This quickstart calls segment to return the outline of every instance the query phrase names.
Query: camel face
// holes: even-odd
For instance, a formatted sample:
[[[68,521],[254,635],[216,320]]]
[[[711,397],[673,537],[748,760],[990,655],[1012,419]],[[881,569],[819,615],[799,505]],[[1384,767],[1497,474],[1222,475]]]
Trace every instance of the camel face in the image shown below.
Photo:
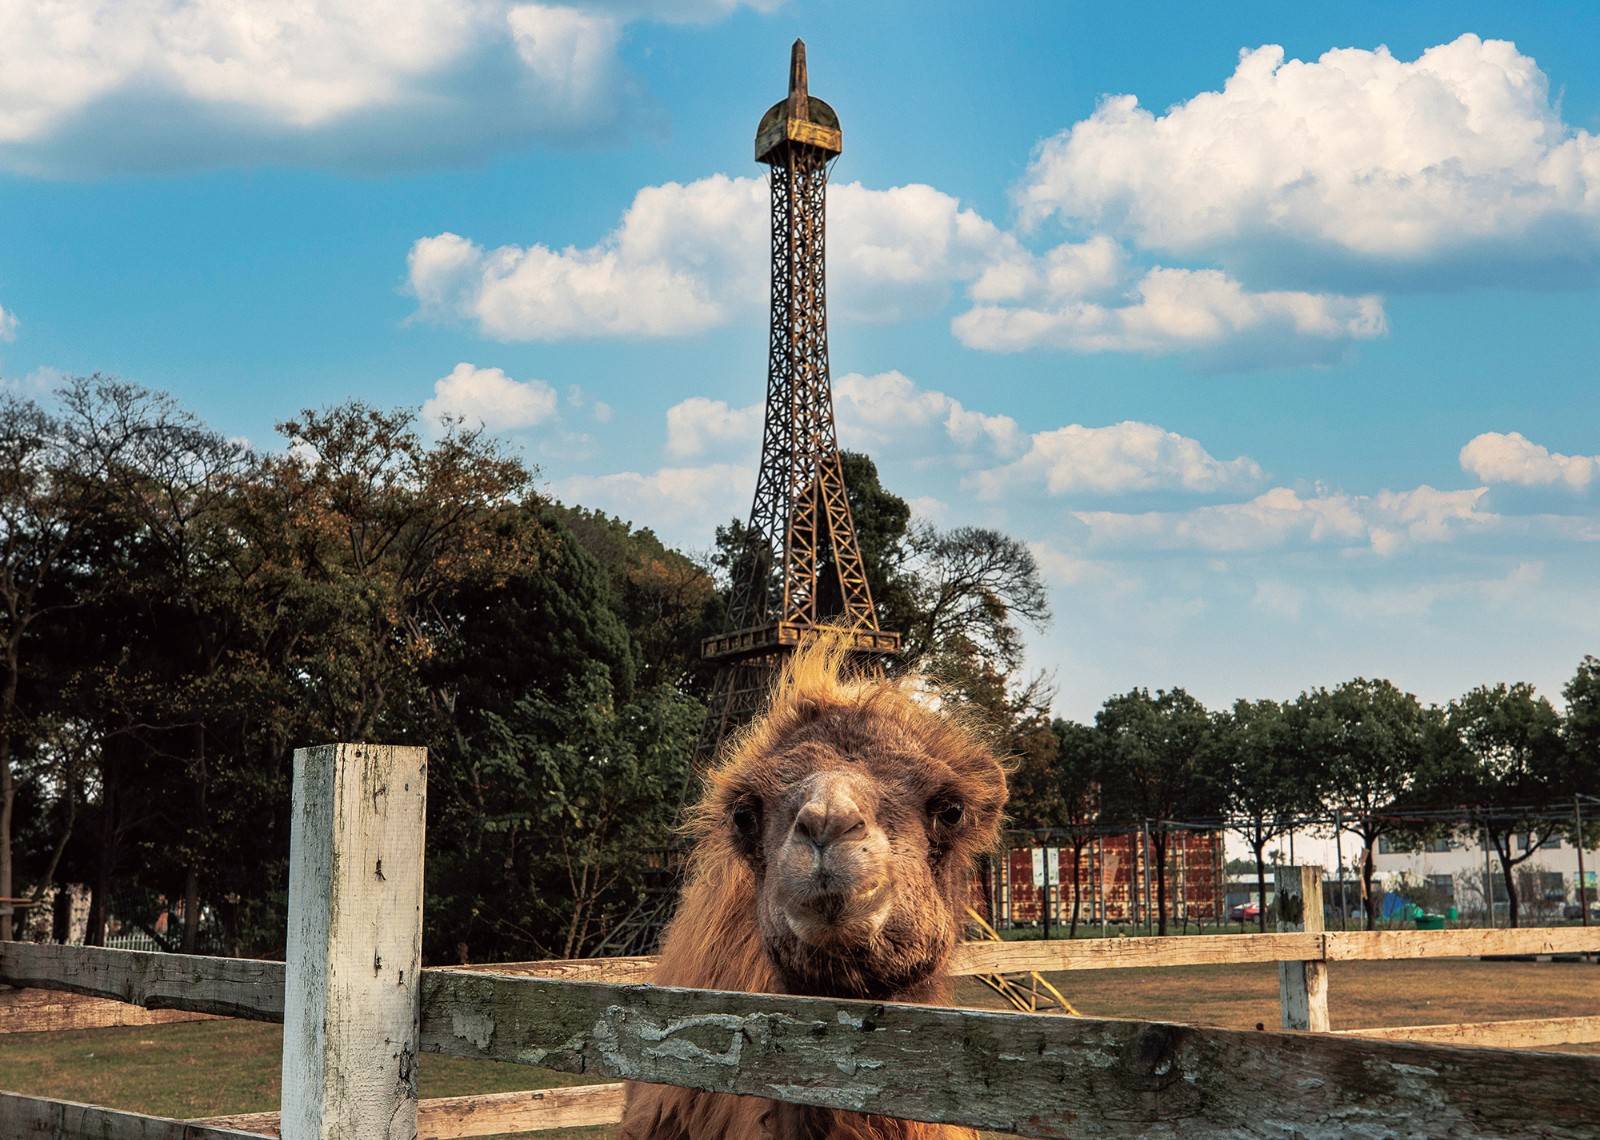
[[[767,957],[788,992],[870,998],[917,996],[941,969],[958,936],[974,855],[993,842],[1006,791],[999,763],[968,734],[891,684],[862,682],[776,708],[717,779],[713,802],[725,840],[752,871],[755,917]]]
[[[870,778],[845,766],[815,771],[778,800],[767,859],[769,887],[763,900],[769,912],[762,916],[763,927],[791,934],[802,943],[825,948],[867,944],[883,927],[893,906],[893,843],[878,817],[878,790]]]

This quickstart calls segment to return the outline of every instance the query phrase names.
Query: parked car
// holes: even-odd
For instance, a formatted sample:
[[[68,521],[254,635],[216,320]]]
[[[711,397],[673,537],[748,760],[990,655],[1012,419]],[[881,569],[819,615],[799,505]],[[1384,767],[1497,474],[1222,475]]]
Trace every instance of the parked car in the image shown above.
[[[1260,904],[1255,901],[1251,901],[1234,905],[1229,911],[1229,920],[1242,922],[1255,920],[1259,919],[1261,912]]]
[[[1577,902],[1569,902],[1563,906],[1562,914],[1564,919],[1577,920],[1583,916],[1580,906]],[[1591,920],[1600,919],[1600,901],[1590,902],[1589,911]]]

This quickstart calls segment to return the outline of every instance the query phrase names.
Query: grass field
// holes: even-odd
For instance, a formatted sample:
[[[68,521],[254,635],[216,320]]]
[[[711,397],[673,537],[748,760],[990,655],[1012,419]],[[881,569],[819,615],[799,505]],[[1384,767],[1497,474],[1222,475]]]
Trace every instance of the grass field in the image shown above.
[[[0,1088],[183,1118],[273,1109],[277,1102],[280,1029],[250,1022],[212,1021],[148,1027],[0,1036]],[[1600,966],[1590,963],[1446,961],[1335,962],[1330,964],[1330,1015],[1336,1028],[1584,1015],[1600,1012]],[[1052,975],[1052,979],[1085,1015],[1174,1020],[1234,1028],[1275,1027],[1278,1015],[1276,967],[1267,965],[1091,971]],[[420,1067],[423,1098],[533,1088],[570,1082],[565,1076],[516,1066],[424,1056]],[[963,1004],[992,1007],[994,995],[972,980],[963,980],[956,995]],[[610,1134],[604,1128],[540,1134],[597,1140]]]

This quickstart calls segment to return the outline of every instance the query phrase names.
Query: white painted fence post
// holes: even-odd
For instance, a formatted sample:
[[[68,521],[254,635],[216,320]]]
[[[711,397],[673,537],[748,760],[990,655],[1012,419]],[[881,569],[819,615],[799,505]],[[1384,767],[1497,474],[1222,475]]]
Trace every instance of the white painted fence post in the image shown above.
[[[360,744],[338,744],[296,750],[294,760],[281,1112],[282,1140],[414,1140],[417,1134],[417,1058],[426,759],[424,748]]]
[[[1280,995],[1283,1029],[1329,1031],[1326,962],[1320,961],[1285,961],[1279,963]],[[1325,928],[1322,882],[1324,870],[1319,866],[1277,866],[1275,873],[1275,904],[1278,932],[1324,933]]]

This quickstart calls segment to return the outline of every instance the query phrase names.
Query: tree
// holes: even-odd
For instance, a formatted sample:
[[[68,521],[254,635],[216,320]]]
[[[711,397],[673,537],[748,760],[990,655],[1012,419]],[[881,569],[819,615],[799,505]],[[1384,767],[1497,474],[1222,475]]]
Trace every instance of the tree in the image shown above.
[[[1146,689],[1135,689],[1108,699],[1095,718],[1100,741],[1099,774],[1104,811],[1113,818],[1144,821],[1150,828],[1156,868],[1159,934],[1167,934],[1166,867],[1173,822],[1216,815],[1215,791],[1205,777],[1204,760],[1212,725],[1205,706],[1182,689],[1160,690],[1153,697]]]
[[[1459,743],[1458,764],[1450,766],[1448,783],[1459,789],[1466,804],[1480,808],[1485,833],[1496,850],[1507,892],[1510,926],[1519,926],[1519,894],[1514,870],[1567,828],[1567,816],[1549,818],[1539,810],[1569,793],[1571,762],[1557,711],[1527,683],[1480,686],[1448,706],[1447,725]],[[1522,836],[1521,853],[1513,851],[1515,836]]]
[[[1093,841],[1100,818],[1099,742],[1094,728],[1058,718],[1051,725],[1057,743],[1056,786],[1060,806],[1057,826],[1065,830],[1072,855],[1071,866],[1073,894],[1068,938],[1075,937],[1081,911],[1081,869],[1083,851]]]
[[[1066,809],[1058,776],[1060,760],[1060,740],[1047,718],[1035,717],[1017,734],[1011,753],[1013,766],[1008,774],[1007,823],[1014,828],[1033,831],[1058,827]]]
[[[264,475],[284,532],[286,569],[304,585],[300,602],[319,615],[324,641],[301,661],[309,679],[307,695],[318,703],[337,739],[371,739],[393,713],[401,729],[406,701],[417,698],[414,686],[419,666],[437,650],[444,624],[437,608],[441,598],[465,581],[497,580],[532,561],[538,551],[518,549],[501,516],[529,490],[533,474],[485,434],[451,422],[431,445],[420,439],[414,410],[383,411],[353,402],[323,411],[308,410],[278,428],[291,443],[288,452],[267,462]]]
[[[642,685],[665,683],[700,693],[703,668],[700,656],[701,639],[718,632],[716,585],[708,567],[665,545],[649,528],[636,528],[624,520],[599,511],[554,505],[551,511],[578,544],[604,568],[611,582],[613,609],[631,635],[639,656],[638,672]]]
[[[460,760],[458,776],[483,793],[467,848],[441,851],[429,880],[454,882],[454,892],[431,936],[435,945],[451,940],[525,957],[578,957],[593,953],[644,892],[645,850],[666,845],[676,821],[676,790],[686,778],[704,706],[669,686],[656,686],[624,705],[614,702],[609,670],[600,662],[589,662],[567,691],[550,696],[531,692],[503,713],[491,713],[481,748]]]
[[[202,865],[217,845],[211,833],[210,793],[216,730],[239,696],[231,674],[236,652],[243,647],[239,596],[231,569],[235,539],[231,506],[237,486],[252,467],[246,448],[212,431],[167,396],[125,383],[98,378],[70,387],[63,402],[106,487],[106,507],[128,539],[122,574],[114,577],[127,632],[139,639],[138,653],[122,656],[101,678],[103,701],[122,700],[125,722],[139,724],[147,745],[181,765],[189,794],[172,797],[182,807],[168,823],[168,833],[179,838],[167,847],[183,866],[184,927],[181,950],[195,953],[201,906]]]
[[[83,578],[77,547],[99,515],[104,485],[96,463],[124,448],[129,440],[108,432],[91,447],[60,418],[46,412],[37,403],[0,392],[0,840],[0,899],[16,896],[13,834],[16,785],[12,748],[27,730],[28,715],[18,701],[31,653],[45,650],[39,627],[49,617],[81,603],[83,594],[68,587],[68,578]],[[0,904],[0,942],[13,938],[13,918],[10,904]]]
[[[939,661],[952,653],[972,658],[977,665],[1002,674],[1012,674],[1022,664],[1023,644],[1019,621],[1041,628],[1051,619],[1048,597],[1031,550],[1022,542],[992,529],[961,526],[949,531],[921,528],[911,536],[914,603],[905,631],[909,655]]]
[[[1314,775],[1295,753],[1293,736],[1282,706],[1272,700],[1240,700],[1228,711],[1217,714],[1207,756],[1208,776],[1215,786],[1218,800],[1229,817],[1229,829],[1240,835],[1251,848],[1256,868],[1258,899],[1263,901],[1258,919],[1261,932],[1266,932],[1265,848],[1292,828],[1296,816],[1317,803]]]
[[[1562,689],[1566,704],[1564,731],[1571,755],[1573,785],[1568,792],[1600,797],[1600,658],[1590,655],[1580,662],[1573,677]]]
[[[1361,878],[1367,930],[1376,927],[1377,907],[1373,891],[1374,851],[1377,841],[1402,826],[1393,814],[1427,775],[1428,765],[1440,757],[1442,716],[1437,709],[1424,709],[1414,696],[1403,692],[1388,681],[1357,678],[1330,689],[1314,689],[1297,699],[1289,710],[1301,750],[1313,768],[1327,807],[1338,813],[1341,826],[1359,836],[1363,842]]]

